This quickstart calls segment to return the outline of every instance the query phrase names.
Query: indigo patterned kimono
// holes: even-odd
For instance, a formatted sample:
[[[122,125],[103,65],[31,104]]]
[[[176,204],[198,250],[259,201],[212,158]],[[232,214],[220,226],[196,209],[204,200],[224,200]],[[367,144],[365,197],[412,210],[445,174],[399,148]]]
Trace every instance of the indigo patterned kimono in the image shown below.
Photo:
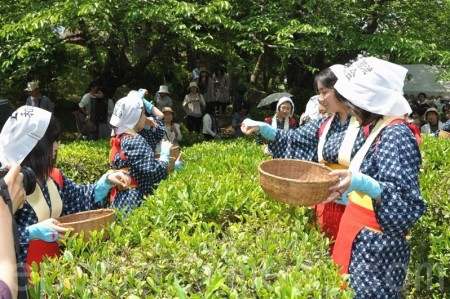
[[[349,271],[350,277],[350,283],[356,294],[356,298],[401,298],[400,292],[406,276],[410,254],[410,249],[406,236],[409,231],[425,211],[426,207],[420,193],[418,175],[421,161],[421,157],[417,142],[409,128],[404,124],[396,124],[383,129],[375,142],[371,146],[362,163],[360,171],[378,181],[381,187],[381,201],[373,200],[373,205],[377,221],[381,228],[382,232],[377,232],[367,229],[361,230],[353,242]]]
[[[126,211],[130,211],[138,206],[142,203],[144,196],[152,193],[155,186],[162,180],[166,178],[168,163],[161,161],[155,159],[154,150],[156,146],[160,141],[164,134],[164,125],[159,119],[157,128],[143,130],[134,136],[126,137],[121,140],[121,148],[127,159],[122,159],[118,153],[111,163],[111,168],[116,169],[128,168],[130,175],[136,180],[138,187],[118,192],[112,204],[112,207],[122,209]]]
[[[66,215],[88,210],[99,208],[95,201],[95,193],[94,195],[95,184],[83,185],[78,185],[63,175],[63,188],[58,190],[62,201],[62,211],[61,215]],[[20,249],[18,258],[18,262],[24,262],[27,255],[29,241],[30,241],[28,232],[25,227],[38,223],[38,219],[35,212],[28,202],[25,202],[22,208],[18,209],[14,215],[18,230],[19,236]],[[41,187],[42,193],[49,207],[52,208],[49,192],[46,184]]]
[[[325,118],[312,121],[296,129],[287,131],[278,130],[275,141],[269,143],[269,148],[272,153],[274,158],[282,158],[308,160],[318,162],[318,157],[317,152],[319,140],[319,129],[321,124],[327,120]],[[341,124],[339,117],[335,117],[330,126],[326,139],[323,151],[323,159],[329,163],[338,163],[338,154],[350,121],[350,116],[344,124]],[[365,141],[365,138],[362,130],[360,130],[352,150],[351,156],[353,157]]]

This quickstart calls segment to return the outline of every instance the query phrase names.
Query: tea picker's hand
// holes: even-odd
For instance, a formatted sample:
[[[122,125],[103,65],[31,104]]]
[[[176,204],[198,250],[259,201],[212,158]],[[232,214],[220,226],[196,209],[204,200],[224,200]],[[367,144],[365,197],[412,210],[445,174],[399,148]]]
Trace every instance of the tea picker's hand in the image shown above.
[[[259,132],[261,136],[270,141],[271,141],[275,140],[277,129],[274,128],[265,122],[255,121],[248,118],[242,122],[241,126],[241,130],[245,135],[249,135],[254,133]]]
[[[37,239],[42,240],[46,242],[53,242],[59,239],[60,235],[64,235],[64,233],[71,230],[71,229],[59,226],[59,222],[54,218],[50,218],[43,221],[27,227],[26,230],[28,231],[30,239]]]
[[[329,173],[329,176],[336,178],[336,176],[339,180],[338,181],[334,186],[330,187],[329,191],[331,192],[329,196],[325,201],[324,203],[330,202],[332,201],[339,200],[342,196],[347,190],[350,186],[352,177],[352,173],[348,170],[334,170]]]
[[[113,172],[107,175],[107,179],[109,182],[109,183],[120,187],[125,188],[129,186],[131,182],[131,178],[130,175],[122,171],[115,171],[117,172]]]
[[[339,199],[345,192],[350,193],[348,192],[356,191],[364,193],[374,199],[381,197],[381,188],[380,184],[376,180],[369,176],[358,172],[353,173],[348,170],[336,170],[329,173],[329,175],[339,177],[339,182],[335,185],[330,188],[331,193],[329,197],[326,202]]]

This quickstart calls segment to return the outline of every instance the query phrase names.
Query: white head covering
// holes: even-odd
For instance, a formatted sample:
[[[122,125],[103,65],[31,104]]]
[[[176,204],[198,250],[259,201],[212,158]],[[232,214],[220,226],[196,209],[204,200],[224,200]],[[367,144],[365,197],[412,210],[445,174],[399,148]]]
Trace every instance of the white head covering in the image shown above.
[[[319,95],[314,95],[316,96],[312,96],[308,101],[306,106],[305,111],[302,115],[301,118],[302,122],[307,116],[310,120],[320,119],[321,115],[319,111]]]
[[[369,112],[379,114],[385,116],[402,116],[412,112],[411,107],[403,95],[403,87],[405,78],[407,73],[407,69],[399,65],[373,57],[366,57],[358,60],[347,67],[340,65],[335,65],[330,68],[338,79],[334,86],[334,89],[356,106]]]
[[[114,110],[110,120],[110,124],[115,127],[114,131],[118,136],[128,130],[132,130],[138,122],[142,113],[143,104],[142,97],[142,92],[133,90],[128,93],[127,96],[118,100],[114,107]]]
[[[286,102],[290,103],[292,108],[290,115],[284,119],[284,125],[283,130],[285,131],[289,130],[289,118],[293,116],[294,112],[294,104],[292,100],[288,97],[282,97],[278,100],[276,108],[276,112],[278,112],[281,105]],[[275,114],[272,119],[272,127],[277,128],[277,120],[276,115],[278,114]]]
[[[21,163],[33,149],[41,138],[42,139],[45,134],[51,119],[51,113],[41,108],[29,106],[22,106],[12,113],[4,125],[0,134],[0,162],[4,165],[12,163]]]

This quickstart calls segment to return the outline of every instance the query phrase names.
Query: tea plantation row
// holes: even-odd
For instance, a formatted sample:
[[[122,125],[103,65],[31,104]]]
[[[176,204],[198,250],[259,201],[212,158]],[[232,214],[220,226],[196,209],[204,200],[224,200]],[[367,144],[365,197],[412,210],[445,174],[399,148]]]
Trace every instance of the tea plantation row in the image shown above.
[[[30,291],[32,297],[109,298],[174,298],[351,298],[351,292],[341,289],[343,283],[328,255],[328,242],[313,225],[311,210],[304,208],[290,208],[267,199],[259,187],[257,165],[264,159],[259,146],[248,140],[198,144],[184,150],[186,167],[160,184],[154,195],[148,197],[142,206],[125,217],[120,216],[107,232],[109,240],[105,241],[101,232],[86,244],[80,237],[64,239],[65,250],[59,259],[45,262],[32,276],[34,286]],[[429,211],[416,228],[411,241],[414,247],[406,292],[408,297],[417,298],[450,296],[448,267],[450,263],[450,230],[447,224],[450,218],[449,193],[450,157],[449,153],[450,143],[427,139],[423,147],[424,159],[421,181],[423,193],[429,205]],[[104,141],[96,142],[74,142],[62,146],[58,157],[59,165],[66,175],[80,182],[92,182],[107,169],[108,144]]]

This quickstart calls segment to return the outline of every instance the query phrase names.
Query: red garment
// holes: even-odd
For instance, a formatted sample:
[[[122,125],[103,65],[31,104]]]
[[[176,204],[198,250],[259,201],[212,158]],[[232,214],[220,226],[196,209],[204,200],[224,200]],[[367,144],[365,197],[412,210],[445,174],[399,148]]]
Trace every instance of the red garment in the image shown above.
[[[121,146],[121,141],[124,137],[125,138],[132,136],[126,133],[111,138],[110,143],[111,147],[110,151],[109,158],[111,164],[114,160],[117,153],[119,154],[121,159],[123,160],[127,160],[127,158],[124,152],[122,151]],[[120,190],[117,186],[115,186],[111,188],[109,195],[109,201],[111,205],[114,202],[115,198]],[[134,179],[136,178],[131,177],[131,182],[129,187],[134,188],[138,186],[138,182]]]
[[[42,260],[46,257],[54,257],[58,256],[60,252],[59,248],[59,244],[56,242],[47,242],[40,240],[30,240],[28,247],[28,253],[26,259],[26,263],[28,271],[30,271],[33,261],[39,265]],[[63,177],[61,171],[54,167],[50,173],[50,176],[61,190],[63,187]]]
[[[295,117],[290,117],[289,120],[289,128],[292,129],[296,128],[300,125]],[[271,116],[269,116],[264,119],[264,122],[268,123],[270,126],[272,123],[272,121],[273,117]]]
[[[334,242],[337,237],[342,216],[345,210],[345,205],[340,204],[333,202],[322,204],[315,205],[316,220],[320,228],[325,234],[332,242],[330,245],[330,252],[332,252],[334,247]]]

